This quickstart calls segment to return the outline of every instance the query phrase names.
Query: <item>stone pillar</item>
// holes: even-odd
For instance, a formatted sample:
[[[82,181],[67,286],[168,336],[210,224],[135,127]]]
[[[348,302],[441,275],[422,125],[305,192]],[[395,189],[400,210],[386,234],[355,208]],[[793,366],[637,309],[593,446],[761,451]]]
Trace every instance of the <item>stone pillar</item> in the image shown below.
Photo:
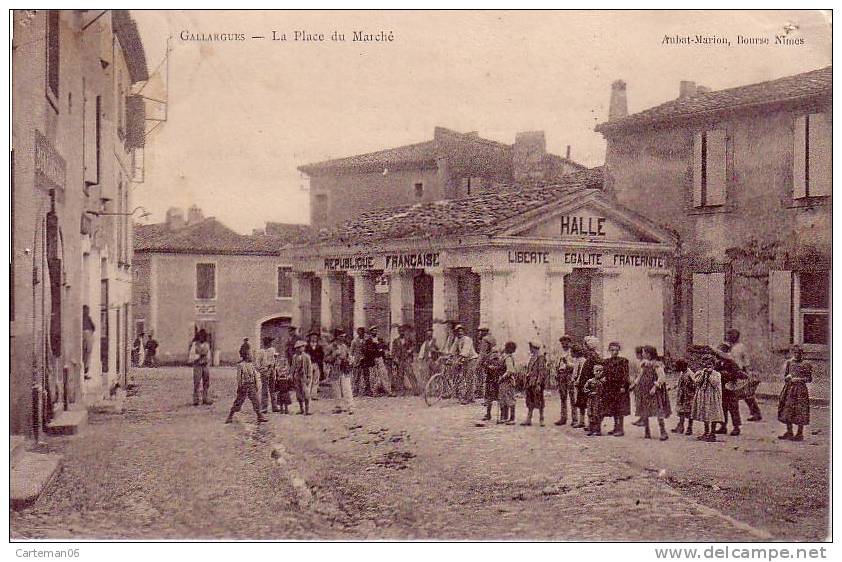
[[[390,299],[391,321],[392,326],[391,331],[391,339],[397,337],[397,325],[409,324],[414,325],[414,272],[410,271],[401,272],[390,274]]]
[[[495,286],[494,288],[496,274],[493,267],[482,267],[472,269],[480,275],[480,326],[484,326],[491,330],[494,324],[495,316],[495,310],[494,306],[495,296]]]
[[[649,271],[648,276],[651,284],[653,297],[652,300],[652,306],[656,308],[653,318],[653,331],[657,340],[655,344],[661,354],[667,354],[667,343],[665,335],[665,318],[670,312],[670,306],[669,292],[667,289],[667,281],[672,273],[669,270],[663,269]]]
[[[443,345],[447,336],[447,330],[445,322],[455,319],[458,305],[458,282],[455,276],[451,273],[445,270],[431,270],[427,272],[433,277],[433,326],[434,336],[441,347]]]
[[[362,271],[355,271],[348,274],[353,278],[354,286],[354,294],[353,327],[354,331],[360,327],[369,328],[369,309],[375,296],[375,278],[371,273]]]
[[[566,276],[572,272],[572,267],[551,267],[546,271],[547,293],[547,303],[549,314],[548,318],[549,324],[547,332],[549,339],[545,344],[550,349],[557,345],[559,338],[565,333],[565,309],[564,280]]]
[[[298,327],[300,334],[305,334],[311,324],[311,279],[310,274],[301,272],[294,272],[292,276],[292,293],[293,301],[291,325]]]
[[[594,312],[594,317],[592,321],[592,330],[599,339],[601,347],[600,353],[604,356],[607,352],[607,347],[610,342],[617,340],[627,346],[632,347],[628,344],[630,335],[624,324],[629,316],[629,308],[623,304],[624,299],[635,298],[629,290],[628,283],[628,274],[622,275],[620,270],[604,268],[598,270],[592,281],[591,307]],[[643,318],[635,318],[635,322],[640,323],[645,322]],[[645,295],[637,295],[638,299],[646,299]]]
[[[336,273],[329,273],[326,272],[318,274],[321,281],[321,316],[320,321],[322,330],[326,330],[331,331],[336,328],[341,327],[342,317],[342,288],[340,276]]]

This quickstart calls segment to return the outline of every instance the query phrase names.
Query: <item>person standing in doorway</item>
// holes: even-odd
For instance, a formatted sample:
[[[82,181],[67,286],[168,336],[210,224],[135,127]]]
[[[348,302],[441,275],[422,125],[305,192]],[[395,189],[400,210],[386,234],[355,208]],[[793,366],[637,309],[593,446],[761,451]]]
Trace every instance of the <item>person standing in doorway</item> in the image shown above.
[[[144,362],[145,366],[155,367],[157,363],[157,349],[159,345],[157,341],[154,337],[154,333],[150,331],[148,338],[145,344],[145,360]]]
[[[138,367],[142,364],[141,355],[141,351],[143,347],[143,340],[144,336],[143,332],[140,332],[133,341],[131,355],[132,366]]]
[[[554,423],[559,427],[567,424],[567,407],[569,397],[574,423],[576,418],[575,413],[575,404],[573,400],[574,395],[570,391],[574,367],[573,350],[571,346],[572,340],[571,336],[563,335],[559,340],[560,346],[560,350],[554,367],[560,399],[560,419]]]
[[[90,315],[90,310],[88,305],[82,305],[82,356],[84,377],[87,381],[91,378],[89,374],[90,364],[90,357],[92,352],[96,327]]]
[[[193,367],[193,405],[197,407],[200,403],[200,397],[199,390],[201,384],[201,403],[208,405],[213,403],[209,396],[209,377],[210,347],[207,341],[207,334],[204,329],[200,329],[196,335],[196,339],[191,356]]]

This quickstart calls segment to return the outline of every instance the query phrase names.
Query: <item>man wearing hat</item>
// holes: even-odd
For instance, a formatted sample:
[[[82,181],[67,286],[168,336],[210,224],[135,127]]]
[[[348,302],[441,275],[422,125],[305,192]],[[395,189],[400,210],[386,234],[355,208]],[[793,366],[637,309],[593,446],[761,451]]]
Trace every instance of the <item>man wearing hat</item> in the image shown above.
[[[533,410],[537,409],[539,412],[539,422],[542,427],[544,426],[544,389],[546,385],[548,375],[545,356],[541,351],[541,343],[534,342],[529,342],[530,356],[525,377],[525,388],[526,406],[528,410],[527,418],[521,425],[528,426],[532,425],[532,420]]]
[[[456,356],[458,360],[455,366],[456,370],[457,376],[462,382],[464,387],[461,403],[466,404],[473,402],[474,396],[474,384],[475,371],[478,355],[475,349],[473,341],[470,337],[466,335],[462,324],[457,324],[454,329],[454,339],[451,347],[449,351],[452,355]]]
[[[486,371],[486,365],[490,352],[484,344],[484,339],[489,336],[490,330],[485,325],[480,325],[477,329],[475,342],[478,355],[473,382],[474,386],[471,398],[472,401],[474,395],[484,398],[486,385],[485,383]]]
[[[568,396],[571,409],[571,413],[574,423],[576,419],[576,411],[574,401],[574,390],[572,387],[572,377],[574,369],[574,359],[572,353],[573,351],[571,345],[572,339],[569,335],[564,335],[559,339],[560,345],[560,349],[555,366],[555,373],[557,378],[558,388],[560,399],[560,419],[554,424],[561,427],[567,423],[567,410]]]
[[[417,394],[419,390],[412,366],[412,362],[414,357],[414,343],[409,333],[412,328],[408,325],[398,326],[398,336],[393,340],[391,348],[391,353],[394,364],[393,388],[398,392],[402,391],[405,394],[410,391]],[[408,386],[412,388],[405,388]]]
[[[324,350],[320,342],[320,333],[316,330],[311,330],[307,336],[307,343],[305,349],[311,360],[313,368],[311,394],[310,398],[313,400],[318,400],[318,395],[319,385],[324,376]]]
[[[290,368],[290,373],[295,390],[297,400],[299,404],[299,414],[310,415],[310,395],[312,383],[313,366],[309,355],[304,351],[307,344],[300,340],[294,344],[294,353],[292,362]]]
[[[371,392],[368,374],[368,368],[363,368],[363,352],[368,336],[364,327],[357,327],[357,335],[352,341],[350,345],[350,360],[353,376],[353,389],[355,394],[360,395],[364,394],[370,396]]]
[[[333,394],[336,401],[336,406],[333,413],[339,413],[346,411],[353,414],[353,395],[350,371],[350,355],[349,346],[347,345],[344,331],[337,328],[334,332],[334,338],[331,349],[330,356],[331,364],[330,375]]]
[[[370,364],[369,371],[372,382],[372,389],[374,393],[379,392],[381,388],[386,395],[394,396],[385,363],[385,356],[388,350],[388,346],[379,336],[377,326],[371,326],[369,333],[370,337],[366,344],[364,351],[368,358],[367,364]]]
[[[270,336],[267,336],[262,339],[262,348],[258,351],[256,363],[256,367],[261,379],[261,387],[260,392],[262,413],[267,413],[271,401],[272,412],[280,412],[277,402],[277,397],[275,393],[274,368],[275,358],[276,352],[272,344],[274,339]]]
[[[288,326],[288,338],[286,343],[285,354],[287,359],[287,363],[291,365],[294,352],[294,347],[296,343],[299,339],[297,332],[297,327],[293,326]]]

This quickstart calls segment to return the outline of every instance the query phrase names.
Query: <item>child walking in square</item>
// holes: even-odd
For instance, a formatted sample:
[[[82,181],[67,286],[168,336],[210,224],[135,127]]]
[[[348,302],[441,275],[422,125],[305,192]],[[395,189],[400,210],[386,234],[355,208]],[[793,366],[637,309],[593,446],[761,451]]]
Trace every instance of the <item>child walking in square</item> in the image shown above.
[[[292,384],[289,365],[285,354],[275,350],[275,361],[273,366],[275,386],[275,390],[277,397],[277,403],[281,414],[289,414],[289,405],[291,404],[290,393],[292,389]]]
[[[253,362],[250,349],[242,347],[240,351],[241,359],[237,366],[237,392],[236,397],[227,418],[224,423],[231,423],[235,413],[239,412],[246,398],[250,400],[255,411],[258,423],[269,421],[262,415],[258,393],[258,389],[260,382],[260,376]]]
[[[687,361],[683,359],[678,359],[675,364],[676,371],[679,373],[677,384],[676,405],[676,412],[679,418],[677,426],[671,431],[674,433],[684,433],[684,422],[687,421],[686,435],[692,435],[692,426],[693,422],[692,413],[692,406],[696,390],[693,371],[689,367]]]

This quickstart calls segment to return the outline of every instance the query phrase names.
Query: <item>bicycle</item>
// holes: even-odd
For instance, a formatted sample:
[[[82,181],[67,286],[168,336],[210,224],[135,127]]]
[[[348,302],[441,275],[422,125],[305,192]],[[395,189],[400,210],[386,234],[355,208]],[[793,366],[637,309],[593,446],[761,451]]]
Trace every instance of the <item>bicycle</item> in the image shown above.
[[[461,388],[461,379],[459,365],[461,357],[452,355],[442,355],[438,360],[440,369],[439,372],[430,377],[425,386],[424,393],[424,399],[426,404],[430,406],[442,400],[457,397]]]

